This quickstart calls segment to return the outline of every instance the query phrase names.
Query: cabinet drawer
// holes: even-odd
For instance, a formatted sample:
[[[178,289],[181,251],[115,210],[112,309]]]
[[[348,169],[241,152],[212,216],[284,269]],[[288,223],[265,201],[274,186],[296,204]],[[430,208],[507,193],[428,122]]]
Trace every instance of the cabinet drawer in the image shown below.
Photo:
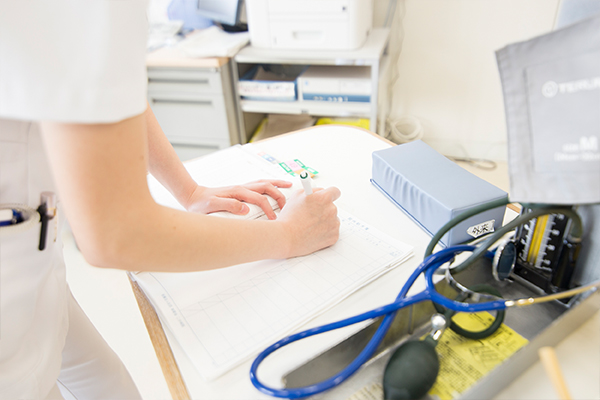
[[[213,94],[222,94],[223,90],[221,82],[219,70],[201,70],[171,69],[148,68],[148,90],[155,92]]]
[[[152,92],[148,97],[150,105],[158,121],[169,140],[173,143],[191,144],[224,147],[231,145],[224,100],[222,96],[207,95],[203,96],[196,95],[192,96],[171,95]]]

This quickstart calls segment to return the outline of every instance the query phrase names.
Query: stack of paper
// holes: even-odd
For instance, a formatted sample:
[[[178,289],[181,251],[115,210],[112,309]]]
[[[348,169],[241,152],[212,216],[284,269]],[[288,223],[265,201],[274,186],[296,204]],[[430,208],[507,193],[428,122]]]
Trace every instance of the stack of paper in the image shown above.
[[[195,32],[187,37],[176,46],[190,57],[202,58],[205,57],[232,57],[243,47],[249,42],[249,32],[228,33],[215,26],[213,26],[208,28]]]
[[[163,324],[173,335],[203,377],[213,379],[256,354],[261,350],[339,302],[369,282],[396,267],[411,255],[413,248],[380,232],[340,209],[339,216],[341,222],[340,239],[335,245],[307,256],[284,260],[265,260],[213,271],[190,273],[139,273],[135,277],[155,307]],[[267,162],[248,150],[252,145],[238,146],[213,154],[187,165],[194,178],[201,182],[218,180],[226,183],[276,177],[290,179],[276,166]],[[151,192],[160,203],[174,205],[155,180],[150,179]],[[214,172],[214,167],[223,168]]]
[[[183,25],[183,21],[166,21],[168,22],[153,23],[149,24],[149,28],[147,44],[147,51],[153,51],[163,46],[176,43],[182,39],[182,37],[178,35]]]
[[[252,69],[238,81],[238,91],[240,96],[245,99],[267,101],[294,101],[297,99],[296,88],[296,80],[301,70],[296,70],[292,69],[291,73],[278,73],[268,70],[261,66],[259,66]]]

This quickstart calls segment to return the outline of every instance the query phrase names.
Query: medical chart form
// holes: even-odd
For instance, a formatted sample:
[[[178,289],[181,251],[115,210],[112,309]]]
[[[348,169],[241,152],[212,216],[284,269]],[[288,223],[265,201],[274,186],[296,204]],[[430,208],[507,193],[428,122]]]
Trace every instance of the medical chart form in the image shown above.
[[[154,305],[165,326],[177,340],[201,375],[208,380],[213,379],[256,354],[262,349],[331,307],[361,287],[397,266],[412,254],[411,247],[387,236],[348,214],[340,211],[341,228],[340,239],[335,245],[310,255],[284,260],[268,260],[239,265],[221,270],[180,274],[166,273],[139,273],[136,278]]]
[[[214,379],[251,357],[278,339],[290,333],[378,277],[394,268],[412,255],[412,247],[381,232],[341,209],[338,214],[341,224],[339,241],[334,245],[310,255],[283,260],[265,260],[212,271],[185,273],[139,273],[134,276],[155,308],[166,331],[176,340],[200,374],[208,380]],[[285,179],[294,182],[293,188],[280,190],[286,196],[302,187],[298,179],[290,176],[279,166],[260,156],[260,149],[253,145],[238,145],[186,163],[186,167],[195,181],[204,186],[233,185],[259,179]],[[171,194],[149,175],[149,189],[158,203],[175,208],[181,208]],[[225,213],[214,213],[224,217],[251,218],[264,218],[264,213],[256,206],[249,204],[251,210],[248,216],[235,216]],[[358,324],[350,329],[359,330],[362,325]]]

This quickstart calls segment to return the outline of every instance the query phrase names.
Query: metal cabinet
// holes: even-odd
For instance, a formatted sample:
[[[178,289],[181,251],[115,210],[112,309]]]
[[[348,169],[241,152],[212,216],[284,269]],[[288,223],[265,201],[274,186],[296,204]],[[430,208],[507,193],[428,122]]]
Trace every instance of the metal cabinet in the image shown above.
[[[148,66],[148,101],[158,121],[169,140],[175,146],[192,146],[200,150],[198,154],[205,153],[224,148],[240,142],[231,77],[230,63],[228,62],[220,66],[211,68],[174,66]]]

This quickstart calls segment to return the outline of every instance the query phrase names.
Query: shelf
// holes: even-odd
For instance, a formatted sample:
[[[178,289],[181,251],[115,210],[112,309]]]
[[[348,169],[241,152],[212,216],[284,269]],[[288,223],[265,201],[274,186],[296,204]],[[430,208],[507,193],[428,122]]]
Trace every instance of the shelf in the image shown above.
[[[306,114],[318,116],[351,117],[356,117],[369,118],[371,111],[371,103],[356,103],[310,102],[304,101],[284,102],[260,101],[240,100],[240,107],[243,112],[261,113],[290,114]]]
[[[386,48],[389,36],[389,28],[375,28],[370,33],[364,45],[360,48],[353,50],[289,50],[258,48],[251,46],[244,47],[234,58],[237,63],[259,63],[323,65],[371,65],[376,64]]]
[[[246,46],[235,55],[232,61],[234,82],[237,90],[237,82],[249,69],[261,64],[304,65],[325,65],[343,68],[347,66],[364,66],[370,69],[371,101],[367,103],[357,102],[344,102],[297,101],[289,102],[245,100],[239,97],[239,92],[236,97],[239,129],[242,143],[250,137],[262,120],[264,114],[304,114],[320,117],[365,118],[369,120],[370,128],[375,132],[380,132],[379,125],[384,128],[385,115],[380,115],[378,105],[379,93],[387,83],[380,80],[381,61],[386,59],[386,51],[389,41],[390,30],[386,28],[376,28],[371,31],[362,47],[352,50],[287,50]]]

